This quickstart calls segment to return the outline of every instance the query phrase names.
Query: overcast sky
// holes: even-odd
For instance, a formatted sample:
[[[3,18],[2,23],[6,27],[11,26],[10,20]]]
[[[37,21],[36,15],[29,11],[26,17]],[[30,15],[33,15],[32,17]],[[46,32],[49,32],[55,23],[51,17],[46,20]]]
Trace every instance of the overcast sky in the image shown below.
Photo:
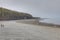
[[[20,12],[24,12],[32,14],[34,16],[36,16],[46,18],[60,18],[60,0],[0,0],[0,6],[3,7],[13,10],[20,11]]]

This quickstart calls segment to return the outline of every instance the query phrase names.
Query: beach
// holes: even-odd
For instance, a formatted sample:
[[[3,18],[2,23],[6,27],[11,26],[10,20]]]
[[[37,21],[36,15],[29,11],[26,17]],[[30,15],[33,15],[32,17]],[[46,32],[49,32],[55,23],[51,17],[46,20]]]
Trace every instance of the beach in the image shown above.
[[[47,23],[48,19],[47,21],[36,19],[26,19],[28,20],[25,19],[23,20],[18,20],[15,22],[22,23],[35,25],[45,26],[52,27],[56,27],[60,28],[60,24],[56,24],[51,22],[50,24],[50,21],[48,22]]]
[[[31,21],[28,21],[28,20],[22,21],[22,20],[13,20],[13,21],[0,21],[0,24],[4,24],[4,28],[1,28],[1,26],[0,26],[0,40],[60,40],[60,28],[49,27],[49,26],[48,27],[47,26],[41,26],[41,25],[33,25],[34,22],[36,23],[37,22],[35,19],[34,21],[33,20],[31,25]],[[28,21],[28,22],[27,21]],[[36,21],[36,22],[35,22]]]

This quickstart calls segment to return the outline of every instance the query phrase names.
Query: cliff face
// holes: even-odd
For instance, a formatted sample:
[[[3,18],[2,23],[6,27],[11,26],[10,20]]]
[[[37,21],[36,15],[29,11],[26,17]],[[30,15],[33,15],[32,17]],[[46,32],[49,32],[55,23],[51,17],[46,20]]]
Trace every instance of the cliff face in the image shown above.
[[[27,13],[20,12],[14,11],[4,8],[0,8],[0,20],[6,19],[5,20],[17,19],[29,19],[33,18],[32,15],[31,15]]]

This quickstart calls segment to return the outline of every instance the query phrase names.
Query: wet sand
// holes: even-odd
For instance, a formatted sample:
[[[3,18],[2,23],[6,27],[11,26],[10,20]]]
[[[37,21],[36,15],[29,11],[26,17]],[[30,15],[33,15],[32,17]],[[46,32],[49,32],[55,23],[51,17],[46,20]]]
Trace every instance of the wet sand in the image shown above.
[[[1,25],[0,28],[0,40],[60,40],[60,28],[47,27],[45,26],[34,25],[22,23],[19,23],[15,21],[0,21],[0,25],[2,23],[3,25],[4,23],[4,28],[1,28]]]

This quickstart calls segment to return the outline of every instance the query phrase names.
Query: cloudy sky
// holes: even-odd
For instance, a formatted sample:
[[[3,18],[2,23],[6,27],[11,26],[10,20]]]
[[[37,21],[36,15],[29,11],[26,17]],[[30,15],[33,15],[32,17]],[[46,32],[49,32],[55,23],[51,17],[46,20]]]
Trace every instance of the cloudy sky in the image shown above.
[[[36,16],[46,18],[58,18],[59,20],[60,16],[60,0],[0,0],[0,7],[4,7],[9,9],[18,11],[23,12],[29,13],[33,15],[34,16]]]

